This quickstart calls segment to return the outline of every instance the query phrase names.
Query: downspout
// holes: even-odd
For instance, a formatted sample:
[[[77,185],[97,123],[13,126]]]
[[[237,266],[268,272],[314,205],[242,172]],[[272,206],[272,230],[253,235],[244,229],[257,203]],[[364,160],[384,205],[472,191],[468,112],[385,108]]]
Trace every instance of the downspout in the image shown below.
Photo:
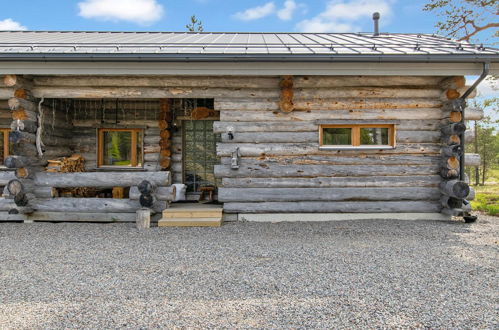
[[[474,83],[460,98],[460,102],[459,103],[461,107],[461,123],[465,125],[465,117],[466,99],[477,87],[486,77],[488,75],[490,67],[490,62],[483,62],[483,69],[482,73],[478,79]],[[464,182],[465,176],[465,131],[460,136],[460,143],[462,154],[460,157],[460,180]]]

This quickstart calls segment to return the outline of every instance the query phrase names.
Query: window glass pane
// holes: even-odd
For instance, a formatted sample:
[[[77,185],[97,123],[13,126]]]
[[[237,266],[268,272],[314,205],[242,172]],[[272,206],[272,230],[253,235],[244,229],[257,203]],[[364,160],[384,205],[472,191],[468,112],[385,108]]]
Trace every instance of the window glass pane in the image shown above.
[[[131,143],[132,131],[105,131],[103,141],[104,145],[103,146],[104,154],[103,165],[124,166],[131,166]]]
[[[185,182],[188,192],[198,192],[201,187],[209,185],[217,187],[218,183],[214,175],[214,165],[219,164],[219,159],[216,154],[216,142],[220,142],[220,134],[213,134],[213,121],[204,120],[198,121],[187,121],[183,128],[184,138],[184,164]]]
[[[389,145],[389,128],[360,128],[360,145]]]
[[[352,128],[323,128],[323,138],[322,145],[352,145]]]

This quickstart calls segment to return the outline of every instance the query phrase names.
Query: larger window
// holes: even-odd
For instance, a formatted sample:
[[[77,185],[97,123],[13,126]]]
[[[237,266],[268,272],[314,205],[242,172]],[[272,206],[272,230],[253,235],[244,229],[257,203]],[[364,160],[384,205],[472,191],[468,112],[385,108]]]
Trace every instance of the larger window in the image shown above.
[[[5,158],[9,155],[9,135],[10,129],[8,128],[0,128],[0,166],[3,166]]]
[[[392,124],[384,124],[360,125],[320,125],[320,147],[340,148],[393,148],[395,145],[395,126]]]
[[[111,129],[103,128],[98,130],[98,163],[99,167],[115,166],[116,167],[142,167],[143,151],[143,129]]]

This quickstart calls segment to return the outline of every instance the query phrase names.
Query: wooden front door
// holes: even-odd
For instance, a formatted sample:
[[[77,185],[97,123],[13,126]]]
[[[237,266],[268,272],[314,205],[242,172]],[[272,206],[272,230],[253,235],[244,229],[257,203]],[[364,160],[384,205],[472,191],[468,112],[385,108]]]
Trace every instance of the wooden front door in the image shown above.
[[[217,181],[214,174],[214,165],[220,164],[220,159],[216,154],[216,145],[221,139],[220,134],[213,134],[213,126],[214,120],[185,120],[183,123],[183,148],[184,152],[183,159],[183,181],[187,186],[187,193],[194,194],[199,193],[201,187],[208,186],[217,186]]]

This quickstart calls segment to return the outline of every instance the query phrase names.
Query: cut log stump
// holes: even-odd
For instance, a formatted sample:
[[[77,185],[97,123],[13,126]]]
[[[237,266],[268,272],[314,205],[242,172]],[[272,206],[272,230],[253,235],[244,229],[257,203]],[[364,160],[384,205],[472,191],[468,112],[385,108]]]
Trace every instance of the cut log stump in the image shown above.
[[[136,211],[136,225],[138,229],[145,229],[150,228],[150,222],[151,210],[147,208],[142,208]]]

